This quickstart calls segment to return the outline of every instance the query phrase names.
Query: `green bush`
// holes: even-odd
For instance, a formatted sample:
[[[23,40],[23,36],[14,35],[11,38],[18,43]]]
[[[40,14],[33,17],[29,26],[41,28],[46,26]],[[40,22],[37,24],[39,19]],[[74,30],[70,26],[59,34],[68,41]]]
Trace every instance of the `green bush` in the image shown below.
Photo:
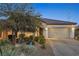
[[[11,43],[12,42],[16,39],[16,35],[8,35],[8,39]]]
[[[34,45],[35,43],[33,39],[33,35],[31,35],[28,40],[28,43],[27,44],[33,43],[31,44]]]
[[[32,34],[29,38],[29,39],[33,40],[33,36]]]
[[[15,56],[20,54],[18,49],[16,48],[15,47],[15,46],[8,44],[9,45],[1,46],[0,49],[0,56]]]
[[[29,37],[24,37],[24,40],[27,41],[29,40]]]
[[[1,41],[0,39],[0,46],[3,46],[10,43],[9,40],[5,39],[7,40],[2,39]]]
[[[19,48],[21,53],[22,53],[27,56],[30,56],[36,54],[36,51],[34,46],[30,47],[29,45],[24,45]]]
[[[43,35],[40,35],[38,39],[38,41],[41,45],[42,48],[45,48],[45,39]]]
[[[25,34],[19,34],[18,43],[23,43],[25,38]]]
[[[35,37],[34,41],[35,40],[37,43],[39,38],[40,37]]]
[[[21,34],[20,33],[19,38],[23,38],[24,40],[25,34]]]
[[[25,56],[30,55],[36,54],[35,51],[34,47],[35,46],[31,47],[28,45],[24,44],[18,47],[16,47],[13,45],[8,44],[4,46],[0,46],[0,56],[19,56],[23,54],[24,56],[27,55]]]
[[[38,39],[38,42],[41,44],[45,44],[45,40],[44,36],[40,35]]]
[[[38,36],[40,37],[35,37],[35,41],[41,44],[45,44],[45,39],[43,35]]]

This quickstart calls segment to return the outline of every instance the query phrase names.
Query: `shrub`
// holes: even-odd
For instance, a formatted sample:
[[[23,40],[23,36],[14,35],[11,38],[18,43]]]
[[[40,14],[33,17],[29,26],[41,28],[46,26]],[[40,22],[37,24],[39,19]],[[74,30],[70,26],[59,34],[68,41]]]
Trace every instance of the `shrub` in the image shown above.
[[[3,40],[0,40],[0,46],[6,45],[5,44]]]
[[[45,48],[45,39],[43,35],[40,35],[38,39],[38,41],[41,45],[42,48]]]
[[[3,40],[0,40],[0,46],[3,46],[10,43],[7,39],[5,40],[1,39]]]
[[[28,56],[32,55],[30,56],[35,55],[37,54],[36,50],[34,46],[30,47],[29,45],[24,45],[19,48],[21,53],[22,53],[27,56]]]
[[[10,40],[12,42],[13,41],[12,38],[16,39],[14,38],[17,36],[13,35],[8,35],[8,40]]]
[[[25,34],[19,34],[18,43],[23,43],[24,42]]]
[[[44,36],[40,35],[38,39],[38,41],[40,44],[44,44],[45,43],[45,39]]]
[[[8,39],[11,43],[12,41],[12,35],[8,35]]]
[[[14,46],[16,44],[16,40],[14,39],[16,39],[16,35],[8,35],[8,39]]]
[[[1,46],[0,49],[0,55],[3,56],[14,56],[19,55],[19,51],[16,47],[15,49],[15,46],[11,45],[7,44],[9,45]]]
[[[32,35],[28,38],[31,40],[33,40],[33,35]]]
[[[38,42],[39,37],[35,37],[35,41]]]
[[[34,45],[35,44],[33,39],[33,35],[31,35],[28,39],[27,44],[31,44]]]
[[[20,38],[24,39],[25,35],[26,34],[20,34],[19,37]]]
[[[37,48],[35,48],[32,44],[31,48],[29,45],[23,44],[17,47],[13,46],[15,45],[10,45],[8,44],[4,46],[0,46],[0,56],[31,56],[29,55],[33,56],[31,55],[37,55],[38,51]]]
[[[29,37],[24,37],[24,41],[27,42],[29,39]]]

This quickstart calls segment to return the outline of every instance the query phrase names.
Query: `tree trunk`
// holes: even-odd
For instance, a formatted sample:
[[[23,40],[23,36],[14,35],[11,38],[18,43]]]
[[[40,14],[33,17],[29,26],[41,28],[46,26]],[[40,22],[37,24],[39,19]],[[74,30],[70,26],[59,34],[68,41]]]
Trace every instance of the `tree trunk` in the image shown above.
[[[12,31],[12,44],[15,45],[16,44],[16,40],[15,33],[16,32]]]
[[[33,34],[33,42],[35,38],[35,31]]]
[[[37,37],[39,37],[39,28],[37,31]]]
[[[14,38],[17,38],[17,33],[19,32],[15,31],[15,35],[16,37]]]
[[[33,34],[33,42],[35,38],[36,30],[38,33],[38,30],[37,28]]]

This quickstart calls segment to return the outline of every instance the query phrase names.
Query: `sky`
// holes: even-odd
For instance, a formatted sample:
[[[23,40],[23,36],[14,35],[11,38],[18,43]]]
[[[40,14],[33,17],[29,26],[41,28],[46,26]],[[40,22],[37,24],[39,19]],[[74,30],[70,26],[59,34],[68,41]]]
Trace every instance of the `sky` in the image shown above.
[[[35,9],[37,12],[41,14],[43,18],[46,18],[59,20],[68,21],[75,22],[79,24],[79,4],[75,3],[76,4],[70,3],[71,4],[67,3],[35,3],[31,5],[35,8]]]

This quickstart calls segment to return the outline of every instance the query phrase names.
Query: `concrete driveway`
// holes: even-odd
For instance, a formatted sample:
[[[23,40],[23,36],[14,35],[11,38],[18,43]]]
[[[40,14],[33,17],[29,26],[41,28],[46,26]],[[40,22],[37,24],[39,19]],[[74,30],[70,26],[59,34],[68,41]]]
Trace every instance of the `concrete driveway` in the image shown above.
[[[68,39],[66,40],[48,40],[49,44],[51,47],[54,53],[54,55],[59,56],[79,56],[79,41],[74,40],[70,40]]]

